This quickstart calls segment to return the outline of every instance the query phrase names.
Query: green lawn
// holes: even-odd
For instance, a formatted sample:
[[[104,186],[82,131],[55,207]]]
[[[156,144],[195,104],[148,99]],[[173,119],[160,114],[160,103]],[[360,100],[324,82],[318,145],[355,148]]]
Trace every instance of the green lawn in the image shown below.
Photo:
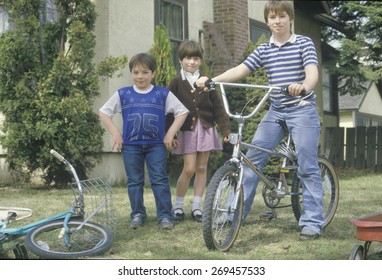
[[[133,231],[126,226],[129,220],[129,204],[125,186],[114,186],[114,203],[116,210],[117,228],[113,248],[102,257],[109,259],[167,259],[202,260],[206,259],[213,260],[225,259],[288,260],[310,259],[315,260],[341,260],[348,259],[352,250],[355,245],[363,245],[364,241],[358,240],[355,235],[357,229],[351,223],[351,219],[364,215],[382,211],[382,174],[368,173],[351,170],[339,172],[340,184],[340,200],[338,209],[334,219],[320,239],[312,241],[300,241],[298,237],[299,228],[294,218],[291,208],[285,208],[277,211],[277,218],[268,222],[259,221],[258,214],[267,210],[262,199],[259,186],[258,193],[253,210],[248,217],[245,224],[241,229],[234,245],[229,252],[209,251],[204,244],[201,224],[192,220],[190,212],[192,197],[192,189],[189,190],[186,200],[186,221],[176,223],[173,231],[160,231],[155,215],[155,207],[151,188],[145,188],[145,199],[148,215],[148,219],[142,228]],[[31,208],[35,212],[31,218],[17,222],[16,225],[35,220],[66,208],[66,202],[71,200],[71,193],[67,190],[44,190],[36,188],[20,188],[0,187],[0,205],[8,205]],[[379,259],[380,255],[374,252],[381,250],[382,245],[378,242],[373,242],[368,255],[368,259]],[[13,258],[12,254],[4,255],[0,258]]]

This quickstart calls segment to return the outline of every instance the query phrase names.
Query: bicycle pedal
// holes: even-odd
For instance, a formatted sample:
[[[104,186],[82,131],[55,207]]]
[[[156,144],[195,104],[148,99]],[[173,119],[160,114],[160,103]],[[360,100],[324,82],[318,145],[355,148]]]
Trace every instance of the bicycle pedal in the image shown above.
[[[281,173],[290,173],[288,172],[293,171],[297,170],[297,166],[285,166],[287,167],[282,167],[280,170]]]
[[[20,259],[25,260],[29,259],[29,256],[27,251],[24,245],[18,243],[14,245],[10,250],[12,250],[14,254],[16,259]]]
[[[271,212],[263,212],[259,214],[259,217],[261,221],[269,221],[273,219],[274,218],[274,214]]]

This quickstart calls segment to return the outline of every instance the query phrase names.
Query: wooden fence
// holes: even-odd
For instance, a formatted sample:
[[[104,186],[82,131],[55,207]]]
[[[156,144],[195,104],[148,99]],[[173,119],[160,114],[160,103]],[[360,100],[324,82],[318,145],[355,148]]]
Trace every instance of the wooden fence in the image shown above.
[[[349,167],[359,169],[366,169],[377,172],[382,172],[382,127],[360,127],[352,128],[335,127],[331,128],[326,128],[325,147],[326,154],[334,165],[338,167]]]

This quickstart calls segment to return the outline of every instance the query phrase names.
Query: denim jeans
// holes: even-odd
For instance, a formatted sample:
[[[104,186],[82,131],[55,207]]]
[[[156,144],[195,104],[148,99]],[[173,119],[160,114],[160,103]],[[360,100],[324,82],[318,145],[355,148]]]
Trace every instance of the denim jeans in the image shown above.
[[[156,215],[159,220],[166,217],[172,220],[172,212],[171,192],[166,169],[166,149],[164,144],[157,144],[153,145],[123,145],[122,154],[127,177],[127,186],[128,194],[131,206],[131,219],[137,214],[141,214],[146,218],[146,209],[144,203],[144,184],[145,178],[144,174],[145,170],[145,162],[148,171],[149,179],[154,196],[157,210]]]
[[[295,106],[279,109],[271,107],[260,123],[252,141],[253,144],[264,148],[273,149],[277,146],[284,136],[284,132],[281,126],[275,120],[285,120],[295,144],[295,149],[298,156],[298,175],[302,183],[303,209],[299,223],[300,228],[306,227],[318,234],[322,234],[323,215],[322,217],[323,205],[322,201],[323,195],[323,190],[319,167],[318,166],[318,148],[320,133],[320,125],[319,116],[314,104],[306,103],[302,106]],[[249,212],[253,203],[259,179],[257,175],[246,166],[244,166],[244,176],[243,180],[244,196],[244,202],[243,219],[245,219]],[[251,149],[247,153],[247,157],[261,170],[266,166],[270,154]]]

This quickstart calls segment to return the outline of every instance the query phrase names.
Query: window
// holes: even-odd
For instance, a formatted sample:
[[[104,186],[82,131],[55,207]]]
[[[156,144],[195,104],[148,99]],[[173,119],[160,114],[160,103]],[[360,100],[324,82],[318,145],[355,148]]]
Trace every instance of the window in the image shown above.
[[[187,16],[188,12],[187,8],[188,0],[156,0],[155,5],[155,25],[163,25],[166,27],[172,47],[172,54],[175,66],[178,72],[180,67],[178,62],[177,51],[180,42],[187,38],[188,38],[188,28],[187,24],[188,18]]]
[[[336,96],[335,91],[335,84],[336,86],[335,80],[335,76],[331,75],[328,70],[327,68],[323,67],[322,75],[323,79],[323,85],[322,89],[323,99],[323,111],[326,112],[331,113],[335,113],[335,101],[334,97]]]
[[[54,0],[47,0],[46,3],[46,7],[45,11],[46,15],[45,14],[46,22],[56,22],[58,19],[57,11],[56,6],[54,2]]]
[[[4,7],[0,5],[0,33],[2,33],[9,29],[10,29],[10,25],[8,19],[8,14]]]
[[[265,35],[267,39],[269,39],[271,35],[271,33],[267,25],[264,23],[251,19],[250,18],[249,24],[250,40],[255,44],[256,44],[261,36],[262,35],[264,34]]]
[[[43,17],[40,18],[41,24],[44,24],[48,22],[55,22],[58,20],[58,16],[56,6],[54,2],[54,0],[46,0],[45,5],[45,10],[43,14]],[[7,11],[4,8],[4,6],[0,5],[0,33],[2,33],[6,31],[7,30],[11,29],[11,24],[9,23]]]

